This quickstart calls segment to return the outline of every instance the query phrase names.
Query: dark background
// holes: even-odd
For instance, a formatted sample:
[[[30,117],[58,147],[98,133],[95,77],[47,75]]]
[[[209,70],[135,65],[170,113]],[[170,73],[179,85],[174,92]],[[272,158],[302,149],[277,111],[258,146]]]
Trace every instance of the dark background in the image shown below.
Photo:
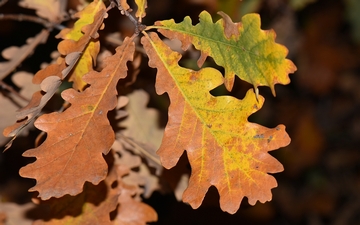
[[[145,201],[154,207],[159,216],[159,224],[268,224],[351,225],[360,224],[360,105],[360,66],[359,62],[360,38],[360,0],[317,0],[311,1],[291,0],[273,0],[253,1],[252,6],[249,1],[222,0],[200,1],[184,0],[180,1],[159,0],[148,2],[147,16],[144,20],[144,24],[151,24],[157,20],[174,18],[176,22],[181,22],[186,15],[190,15],[196,24],[198,14],[203,10],[207,10],[217,19],[216,12],[221,10],[230,15],[234,22],[239,21],[244,12],[259,12],[262,20],[262,29],[274,29],[277,34],[277,42],[285,45],[289,50],[289,57],[296,65],[299,71],[290,75],[291,83],[286,86],[276,85],[277,97],[272,97],[269,87],[260,87],[260,94],[265,97],[265,103],[262,109],[249,119],[269,127],[284,123],[292,140],[291,145],[271,153],[285,166],[285,171],[274,175],[278,182],[278,187],[273,190],[273,201],[264,204],[258,203],[254,206],[248,205],[246,197],[242,202],[240,210],[232,216],[221,211],[218,202],[218,195],[215,188],[210,189],[201,207],[195,211],[185,204],[175,200],[174,196],[157,193]],[[29,201],[31,196],[26,190],[35,183],[18,176],[18,169],[28,163],[29,159],[21,157],[22,152],[32,147],[36,132],[28,136],[19,138],[15,143],[13,148],[0,156],[0,193],[2,201],[23,204]],[[21,46],[29,36],[33,36],[41,30],[41,26],[33,23],[0,20],[0,51],[11,45]],[[36,73],[42,61],[50,61],[50,53],[59,41],[50,36],[48,43],[37,48],[33,56],[27,59],[19,68]],[[144,71],[139,75],[139,81],[133,86],[142,86],[152,94],[155,70]],[[126,33],[128,28],[123,27],[124,18],[118,19],[118,14],[111,12],[109,22],[104,32],[113,32],[119,29]],[[17,6],[17,1],[10,1],[0,8],[0,13],[16,13],[33,14],[32,10],[23,9]],[[233,93],[227,93],[241,98],[250,86],[237,79]],[[166,107],[161,106],[164,99],[154,98],[151,104],[166,113]],[[7,77],[4,81],[11,84],[11,80]],[[59,32],[54,30],[52,36]],[[296,2],[304,4],[297,6]]]

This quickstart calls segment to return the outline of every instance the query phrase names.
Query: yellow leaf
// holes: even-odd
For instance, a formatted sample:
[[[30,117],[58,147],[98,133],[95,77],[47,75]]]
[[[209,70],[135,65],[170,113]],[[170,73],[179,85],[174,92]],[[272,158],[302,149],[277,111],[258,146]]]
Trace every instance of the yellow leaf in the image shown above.
[[[147,7],[147,0],[135,0],[135,2],[138,8],[136,13],[135,16],[138,17],[140,22],[141,22],[142,18],[146,16],[146,12],[145,11]]]
[[[208,92],[223,83],[223,78],[220,72],[212,68],[206,68],[196,71],[180,67],[178,63],[182,55],[173,51],[163,43],[154,32],[149,35],[142,38],[142,43],[149,57],[149,65],[158,69],[156,81],[156,89],[158,94],[168,93],[171,103],[169,109],[169,119],[160,148],[157,152],[160,156],[162,164],[167,168],[174,167],[185,149],[192,169],[189,185],[183,195],[183,200],[195,208],[199,207],[209,187],[213,185],[218,189],[220,196],[220,206],[224,211],[235,213],[238,209],[242,200],[246,195],[250,204],[254,205],[257,201],[264,202],[272,199],[271,189],[277,186],[275,178],[268,174],[283,171],[282,165],[267,152],[288,145],[290,140],[282,124],[272,129],[248,122],[247,118],[262,107],[265,98],[259,96],[257,101],[254,91],[249,90],[242,101],[230,96],[224,96],[214,97]]]
[[[71,74],[69,80],[74,82],[73,87],[78,90],[83,90],[87,84],[87,83],[83,81],[82,76],[89,72],[93,70],[93,65],[100,50],[100,44],[97,37],[93,37],[86,47]],[[84,34],[83,29],[88,25],[93,23],[97,12],[107,9],[104,4],[101,0],[97,0],[92,2],[86,7],[81,11],[74,15],[79,19],[75,23],[73,28],[70,29],[68,28],[62,30],[57,37],[70,40],[78,41]]]

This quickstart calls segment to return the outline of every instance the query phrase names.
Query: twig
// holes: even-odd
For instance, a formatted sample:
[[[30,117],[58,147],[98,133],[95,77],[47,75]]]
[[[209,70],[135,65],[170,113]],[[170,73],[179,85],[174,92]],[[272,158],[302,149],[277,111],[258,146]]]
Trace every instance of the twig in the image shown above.
[[[21,99],[27,102],[30,102],[30,99],[28,99],[17,92],[10,86],[5,83],[4,82],[0,80],[0,84],[1,88],[2,88],[8,91],[12,94]]]
[[[118,134],[118,135],[121,139],[129,144],[133,147],[134,147],[134,150],[136,150],[141,154],[148,158],[152,161],[161,166],[161,164],[160,160],[152,155],[146,150],[139,145],[134,141],[122,134]]]
[[[135,17],[122,7],[120,1],[118,0],[113,0],[112,2],[113,4],[113,1],[116,1],[116,3],[118,6],[118,8],[123,15],[127,16],[130,20],[135,26],[135,34],[137,35],[141,32],[146,29],[146,26],[138,21]]]
[[[0,14],[0,20],[8,20],[23,21],[27,21],[40,24],[49,29],[54,28],[61,30],[65,28],[63,25],[52,23],[39,17],[21,14]]]

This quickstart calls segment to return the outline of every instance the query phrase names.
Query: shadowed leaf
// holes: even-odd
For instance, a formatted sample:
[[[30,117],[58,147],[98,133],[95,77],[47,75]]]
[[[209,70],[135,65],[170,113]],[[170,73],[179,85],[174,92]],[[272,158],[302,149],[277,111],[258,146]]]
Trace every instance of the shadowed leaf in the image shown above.
[[[53,219],[48,221],[44,220],[38,220],[34,222],[34,225],[61,225],[65,224],[78,225],[111,225],[114,223],[110,219],[110,212],[114,211],[118,203],[118,198],[121,192],[118,188],[112,188],[112,184],[117,181],[118,178],[116,169],[114,167],[109,173],[105,180],[96,186],[88,183],[85,185],[82,193],[76,196],[65,196],[59,199],[51,199],[48,201],[41,202],[41,205],[48,205],[50,213],[48,216]]]
[[[18,4],[22,7],[26,8],[30,8],[36,10],[36,14],[40,17],[44,18],[52,22],[57,23],[61,23],[67,14],[66,12],[67,0],[45,0],[47,1],[41,0],[23,0]]]
[[[139,187],[136,185],[129,185],[124,181],[120,181],[122,177],[129,173],[130,169],[126,166],[118,165],[117,170],[120,189],[121,193],[119,197],[119,206],[117,211],[117,215],[114,221],[114,224],[129,225],[145,225],[149,222],[153,222],[157,221],[157,214],[154,209],[150,207],[150,206],[135,199],[134,196],[136,197],[139,190]]]

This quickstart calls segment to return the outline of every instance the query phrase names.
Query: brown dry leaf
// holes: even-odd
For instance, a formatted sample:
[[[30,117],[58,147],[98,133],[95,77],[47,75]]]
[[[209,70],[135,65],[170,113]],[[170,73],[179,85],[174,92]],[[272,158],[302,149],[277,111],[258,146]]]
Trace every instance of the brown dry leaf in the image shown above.
[[[101,72],[93,71],[84,76],[84,80],[91,86],[82,92],[78,92],[73,89],[69,89],[62,92],[62,97],[72,105],[62,113],[55,112],[50,114],[43,115],[36,120],[35,126],[41,130],[47,132],[47,137],[43,144],[37,148],[26,151],[23,155],[27,157],[37,157],[35,162],[20,169],[20,176],[37,179],[37,184],[29,191],[39,191],[39,197],[45,200],[51,197],[60,197],[66,194],[75,195],[81,192],[85,181],[97,184],[105,178],[107,173],[107,165],[101,154],[107,154],[111,147],[115,139],[113,130],[109,123],[107,116],[108,112],[116,107],[117,101],[116,95],[117,93],[116,88],[118,80],[126,77],[127,73],[126,63],[131,60],[134,53],[134,43],[131,39],[126,38],[123,44],[116,49],[116,54],[106,59],[107,65]]]
[[[22,205],[10,202],[1,202],[0,205],[0,213],[4,214],[6,215],[6,219],[4,223],[3,224],[0,218],[0,224],[7,225],[31,225],[33,221],[33,220],[27,217],[27,215],[28,211],[34,208],[36,206],[32,203],[27,203]]]
[[[13,112],[26,105],[28,103],[24,100],[19,98],[6,96],[0,95],[0,104],[4,110],[0,110],[0,119],[1,117],[0,128],[1,130],[5,129],[7,126],[11,125],[12,121],[16,120],[15,114]],[[39,85],[32,84],[31,79],[32,81],[33,75],[27,72],[21,71],[12,75],[12,80],[17,87],[21,88],[19,93],[23,96],[30,96],[31,94],[39,89]],[[8,138],[0,134],[0,145],[5,144],[8,140]],[[27,132],[23,132],[22,135],[27,135]]]
[[[125,145],[120,137],[113,143],[112,149],[116,152],[122,156],[120,157],[116,157],[116,164],[119,165],[124,166],[131,169],[137,169],[136,171],[130,170],[127,175],[123,177],[123,180],[127,185],[142,186],[137,189],[137,194],[133,197],[139,201],[141,193],[145,198],[149,198],[156,189],[157,191],[160,187],[159,183],[159,179],[156,175],[151,174],[149,168],[144,164],[142,162],[141,158],[137,155],[135,155],[126,150],[126,142]],[[133,148],[131,145],[129,148]]]
[[[121,189],[121,193],[118,199],[120,205],[117,211],[117,215],[114,221],[114,224],[129,225],[144,225],[149,222],[153,222],[157,221],[157,214],[154,209],[147,205],[143,203],[136,200],[133,196],[139,193],[139,187],[134,185],[129,185],[124,182],[126,181],[121,181],[121,177],[122,177],[129,173],[129,168],[125,166],[119,165],[117,166],[118,176],[118,184]]]
[[[44,29],[38,34],[32,38],[28,38],[25,45],[18,47],[12,46],[2,51],[2,56],[9,61],[3,62],[0,63],[0,80],[2,80],[12,72],[16,69],[16,67],[20,65],[22,61],[32,54],[34,50],[38,45],[46,42],[49,34],[49,30]]]
[[[33,75],[33,74],[24,71],[20,71],[12,75],[12,80],[17,87],[21,88],[20,92],[18,93],[21,94],[23,96],[29,96],[36,91],[40,90],[40,86],[32,83]]]
[[[93,38],[97,38],[99,36],[97,32],[101,27],[104,19],[107,15],[106,11],[104,9],[100,9],[100,11],[95,11],[95,16],[94,23],[90,24],[84,24],[83,30],[84,34],[78,41],[75,41],[66,39],[60,42],[58,46],[58,49],[61,54],[65,55],[65,58],[59,58],[58,62],[47,67],[37,72],[33,79],[33,83],[40,84],[42,91],[36,92],[34,93],[30,102],[27,106],[18,111],[16,114],[18,121],[14,124],[4,129],[3,134],[8,137],[14,137],[8,144],[6,148],[7,149],[11,146],[12,142],[19,132],[39,115],[42,109],[51,98],[57,91],[63,79],[65,78],[75,65],[81,54],[79,53],[83,52],[87,45]],[[93,4],[95,4],[99,1],[94,1]]]
[[[58,199],[51,199],[48,201],[41,202],[41,205],[49,205],[50,211],[49,217],[53,219],[48,221],[44,220],[38,220],[34,222],[34,225],[61,225],[65,224],[78,225],[109,225],[114,224],[110,220],[110,212],[114,211],[118,203],[118,198],[121,192],[119,187],[112,188],[112,186],[118,179],[116,168],[113,167],[104,181],[97,185],[86,184],[82,193],[76,196],[70,196],[68,195]]]
[[[160,146],[164,131],[164,129],[159,126],[159,118],[160,114],[156,109],[146,108],[149,101],[149,95],[143,90],[135,90],[126,96],[129,98],[129,103],[126,105],[125,110],[129,115],[125,119],[121,120],[118,126],[124,128],[120,133],[125,136],[122,141],[129,142],[130,146],[132,144],[137,146],[137,148],[132,148],[136,153],[141,155],[148,161],[149,165],[157,169],[157,174],[160,174],[162,169],[159,158],[156,154],[156,151]],[[130,138],[131,140],[127,139]]]
[[[66,10],[67,4],[67,0],[45,0],[47,1],[41,0],[22,0],[19,4],[21,7],[28,8],[36,10],[36,14],[40,17],[44,18],[54,23],[60,24],[67,15]]]

